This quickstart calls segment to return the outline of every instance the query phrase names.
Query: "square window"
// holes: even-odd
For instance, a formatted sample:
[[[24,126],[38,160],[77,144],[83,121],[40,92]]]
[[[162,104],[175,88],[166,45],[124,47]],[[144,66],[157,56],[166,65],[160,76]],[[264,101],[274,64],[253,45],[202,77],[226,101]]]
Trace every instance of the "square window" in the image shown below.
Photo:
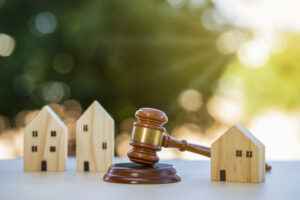
[[[32,135],[33,137],[37,137],[38,135],[38,131],[32,131]]]
[[[83,131],[86,132],[88,131],[88,125],[86,123],[83,127]]]
[[[55,152],[56,151],[56,147],[54,146],[50,146],[50,152]]]
[[[37,152],[37,146],[32,146],[32,152]]]
[[[107,149],[107,144],[108,143],[104,142],[102,144],[102,149]]]
[[[236,157],[242,157],[242,150],[236,150]]]
[[[56,137],[56,131],[51,131],[51,137]]]
[[[246,157],[252,158],[252,151],[247,151],[246,153]]]

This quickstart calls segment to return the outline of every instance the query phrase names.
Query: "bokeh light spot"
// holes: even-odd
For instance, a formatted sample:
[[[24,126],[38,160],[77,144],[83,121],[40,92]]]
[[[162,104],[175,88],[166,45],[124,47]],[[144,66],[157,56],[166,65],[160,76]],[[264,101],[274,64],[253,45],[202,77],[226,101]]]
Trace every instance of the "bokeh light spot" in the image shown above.
[[[265,110],[260,113],[255,117],[252,120],[249,125],[249,130],[256,134],[259,139],[263,142],[266,147],[266,153],[267,159],[276,160],[295,160],[300,158],[299,134],[300,130],[299,121],[299,114],[287,112],[282,110],[274,109]]]
[[[207,0],[190,0],[189,3],[190,7],[197,8],[202,8],[208,3]]]
[[[40,111],[41,110],[31,110],[33,111],[26,112],[25,116],[23,120],[24,120],[24,125],[26,126],[37,116]]]
[[[126,132],[124,131],[130,132],[132,130],[133,126],[132,127],[133,123],[137,120],[134,118],[125,118],[127,119],[123,120],[120,126],[120,130]]]
[[[226,55],[228,54],[232,54],[236,52],[244,41],[247,39],[247,35],[243,32],[238,30],[231,30],[224,33],[218,38],[217,43],[217,47],[220,52]]]
[[[10,127],[10,125],[9,121],[7,117],[3,116],[0,115],[0,134],[6,129]]]
[[[215,119],[220,122],[224,124],[229,124],[229,125],[241,123],[243,121],[244,111],[244,107],[237,101],[232,98],[221,96],[215,96],[210,98],[207,104],[207,108],[210,115]]]
[[[15,40],[10,36],[6,34],[0,33],[0,56],[6,57],[11,55],[15,47]]]
[[[70,94],[70,91],[69,86],[64,83],[60,82],[47,82],[42,88],[42,95],[43,99],[47,102],[59,102],[63,100],[68,98]]]
[[[34,21],[36,30],[37,30],[41,33],[46,34],[52,33],[56,28],[57,24],[56,16],[49,12],[41,12],[36,16]]]
[[[116,138],[116,150],[117,154],[121,157],[127,157],[127,153],[131,148],[130,144],[129,146],[130,138],[130,134],[127,132],[123,132],[119,134],[118,134]]]
[[[186,2],[186,0],[167,0],[167,1],[169,4],[170,5],[175,8],[178,8],[183,6]]]
[[[247,67],[256,68],[264,66],[267,62],[269,58],[270,54],[274,47],[276,43],[277,38],[275,33],[268,31],[257,31],[253,33],[255,35],[251,39],[247,41],[242,44],[238,51],[238,56],[239,60],[243,62]]]
[[[263,42],[259,41],[255,41],[251,42],[247,42],[242,45],[238,52],[238,58],[247,66],[252,68],[256,68],[261,67],[268,61],[269,55],[269,50]]]
[[[190,89],[183,91],[180,95],[179,100],[181,107],[188,111],[195,111],[199,110],[202,104],[202,98],[201,93],[196,90],[192,89]]]
[[[20,129],[12,128],[14,129],[9,129],[4,131],[0,136],[0,159],[8,159],[15,158],[19,157],[23,155],[23,128],[18,128]]]
[[[6,1],[7,0],[0,0],[0,7],[3,6]]]
[[[25,117],[28,112],[27,110],[24,110],[20,112],[16,115],[15,120],[15,126],[19,128],[20,127],[24,127],[25,123]]]
[[[216,19],[216,15],[214,13],[214,9],[205,9],[202,14],[201,16],[201,20],[204,27],[209,30],[214,31],[212,30],[217,30],[219,28],[219,24],[218,26]]]
[[[64,110],[66,113],[67,116],[67,113],[71,111],[72,112],[77,114],[72,116],[75,117],[79,118],[83,111],[82,107],[78,101],[74,99],[70,99],[65,101],[64,102],[63,104]]]

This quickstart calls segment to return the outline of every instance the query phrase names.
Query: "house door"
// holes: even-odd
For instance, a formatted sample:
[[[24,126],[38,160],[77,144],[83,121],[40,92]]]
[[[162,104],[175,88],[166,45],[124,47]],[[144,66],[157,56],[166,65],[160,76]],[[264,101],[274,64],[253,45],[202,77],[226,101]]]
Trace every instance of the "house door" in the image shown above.
[[[226,181],[226,171],[224,170],[220,170],[220,181]]]
[[[41,164],[41,171],[47,171],[47,162],[46,161],[42,161]]]
[[[90,162],[86,161],[84,163],[84,170],[85,172],[89,171],[89,163]]]

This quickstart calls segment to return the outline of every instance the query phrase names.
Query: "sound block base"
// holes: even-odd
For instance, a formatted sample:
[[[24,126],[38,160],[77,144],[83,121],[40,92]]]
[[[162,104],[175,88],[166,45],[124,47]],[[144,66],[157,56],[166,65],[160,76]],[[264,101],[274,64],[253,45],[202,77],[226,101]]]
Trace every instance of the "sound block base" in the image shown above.
[[[105,175],[104,174],[103,180],[107,182],[115,183],[132,184],[163,184],[170,183],[179,182],[181,179],[176,170],[171,164],[158,163],[153,166],[146,166],[135,163],[118,163],[120,164],[115,164],[110,167]]]

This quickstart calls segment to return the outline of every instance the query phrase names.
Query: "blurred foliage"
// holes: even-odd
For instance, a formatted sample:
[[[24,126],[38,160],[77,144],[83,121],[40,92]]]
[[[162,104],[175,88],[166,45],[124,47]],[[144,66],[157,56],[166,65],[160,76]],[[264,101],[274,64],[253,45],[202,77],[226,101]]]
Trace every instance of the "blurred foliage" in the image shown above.
[[[29,0],[27,1],[5,1],[0,8],[0,32],[11,35],[16,41],[16,49],[10,57],[0,57],[0,113],[12,118],[18,112],[25,109],[38,109],[48,102],[42,95],[42,90],[48,82],[57,81],[66,84],[70,89],[58,103],[70,98],[78,100],[82,105],[84,109],[96,99],[112,114],[118,124],[128,117],[133,117],[134,112],[140,107],[146,106],[161,109],[167,112],[172,121],[180,110],[177,99],[181,91],[188,88],[194,88],[202,93],[204,104],[212,94],[216,81],[222,73],[231,57],[222,55],[216,48],[216,41],[220,33],[216,31],[208,31],[201,24],[201,13],[214,5],[208,3],[204,8],[193,8],[187,5],[177,8],[170,6],[167,1],[161,0],[146,1],[142,0],[109,0],[63,1]],[[57,26],[53,33],[46,34],[39,33],[34,26],[35,18],[40,12],[50,12],[56,17]],[[52,67],[56,56],[67,54],[75,65],[69,73],[59,73]],[[208,115],[204,105],[200,113]]]
[[[271,53],[268,61],[265,65],[258,68],[250,68],[248,67],[237,59],[229,64],[224,76],[229,76],[232,81],[229,87],[241,94],[237,96],[243,97],[243,101],[247,110],[248,114],[254,114],[259,111],[270,108],[283,108],[287,110],[295,109],[299,108],[300,96],[299,92],[300,90],[300,72],[299,67],[300,59],[299,54],[300,56],[300,37],[298,34],[284,33],[285,45],[281,47],[280,52],[275,52]]]

